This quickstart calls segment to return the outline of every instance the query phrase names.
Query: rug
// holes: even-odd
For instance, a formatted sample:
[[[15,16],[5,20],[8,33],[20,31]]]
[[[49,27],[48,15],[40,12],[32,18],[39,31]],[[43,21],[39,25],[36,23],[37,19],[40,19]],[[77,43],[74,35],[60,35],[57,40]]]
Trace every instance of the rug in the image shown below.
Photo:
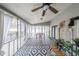
[[[42,39],[42,41],[39,40],[34,38],[33,40],[33,38],[29,40],[24,44],[25,45],[21,47],[14,55],[17,56],[55,56],[55,55],[54,51],[50,51],[49,46],[50,42],[48,38],[46,39]]]
[[[55,56],[55,53],[54,52],[49,50],[48,47],[49,46],[29,46],[27,47],[25,46],[23,47],[16,52],[15,56]]]

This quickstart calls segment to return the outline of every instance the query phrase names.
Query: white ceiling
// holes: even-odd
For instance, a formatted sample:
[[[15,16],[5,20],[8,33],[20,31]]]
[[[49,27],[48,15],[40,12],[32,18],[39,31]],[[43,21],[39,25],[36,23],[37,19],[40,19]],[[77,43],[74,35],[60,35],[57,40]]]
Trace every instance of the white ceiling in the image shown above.
[[[45,22],[51,21],[54,17],[66,9],[70,4],[68,3],[54,3],[50,6],[52,6],[58,10],[59,12],[56,14],[55,14],[48,9],[46,12],[46,14],[43,18],[43,20],[39,19],[42,18],[42,13],[43,9],[42,8],[34,12],[30,11],[33,9],[42,5],[41,3],[2,3],[4,4],[0,4],[2,5],[11,11],[17,14],[18,15],[32,24],[35,24]]]
[[[51,22],[51,26],[56,25],[58,25],[61,21],[65,20],[69,22],[69,21],[71,18],[79,16],[79,3],[74,3],[72,4],[66,9],[61,13],[54,18],[53,19]]]

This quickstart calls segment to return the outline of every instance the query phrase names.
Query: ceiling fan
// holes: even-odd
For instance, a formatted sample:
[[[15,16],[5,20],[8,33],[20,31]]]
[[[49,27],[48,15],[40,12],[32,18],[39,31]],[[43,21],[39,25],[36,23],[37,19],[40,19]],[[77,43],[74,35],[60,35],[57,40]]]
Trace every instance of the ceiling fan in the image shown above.
[[[43,3],[42,6],[40,6],[32,10],[32,12],[34,12],[42,8],[44,8],[43,13],[42,11],[42,16],[44,16],[47,10],[48,9],[52,11],[52,12],[56,14],[57,12],[58,14],[58,9],[57,11],[54,7],[50,6],[52,3]],[[47,7],[46,8],[46,6],[47,6]]]

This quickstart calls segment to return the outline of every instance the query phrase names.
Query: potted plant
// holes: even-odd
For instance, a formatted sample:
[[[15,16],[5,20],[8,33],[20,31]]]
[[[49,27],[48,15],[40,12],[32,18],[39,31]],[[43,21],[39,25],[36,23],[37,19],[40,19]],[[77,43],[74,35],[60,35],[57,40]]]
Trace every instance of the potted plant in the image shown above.
[[[66,41],[65,43],[64,41],[63,47],[65,51],[71,50],[70,49],[72,44],[68,41]]]
[[[58,39],[58,41],[57,39],[58,43],[62,44],[64,41],[64,39]]]
[[[64,40],[65,39],[57,39],[56,42],[57,46],[59,46],[60,50],[61,50]]]
[[[79,47],[79,38],[75,38],[74,40],[75,44]]]

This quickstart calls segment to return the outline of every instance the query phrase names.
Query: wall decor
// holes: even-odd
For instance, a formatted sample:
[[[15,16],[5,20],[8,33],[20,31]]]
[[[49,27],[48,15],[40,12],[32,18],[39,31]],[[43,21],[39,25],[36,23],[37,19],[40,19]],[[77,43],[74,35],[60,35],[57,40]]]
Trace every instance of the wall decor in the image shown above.
[[[61,21],[63,22],[60,22],[59,27],[62,28],[65,26],[65,21]]]

